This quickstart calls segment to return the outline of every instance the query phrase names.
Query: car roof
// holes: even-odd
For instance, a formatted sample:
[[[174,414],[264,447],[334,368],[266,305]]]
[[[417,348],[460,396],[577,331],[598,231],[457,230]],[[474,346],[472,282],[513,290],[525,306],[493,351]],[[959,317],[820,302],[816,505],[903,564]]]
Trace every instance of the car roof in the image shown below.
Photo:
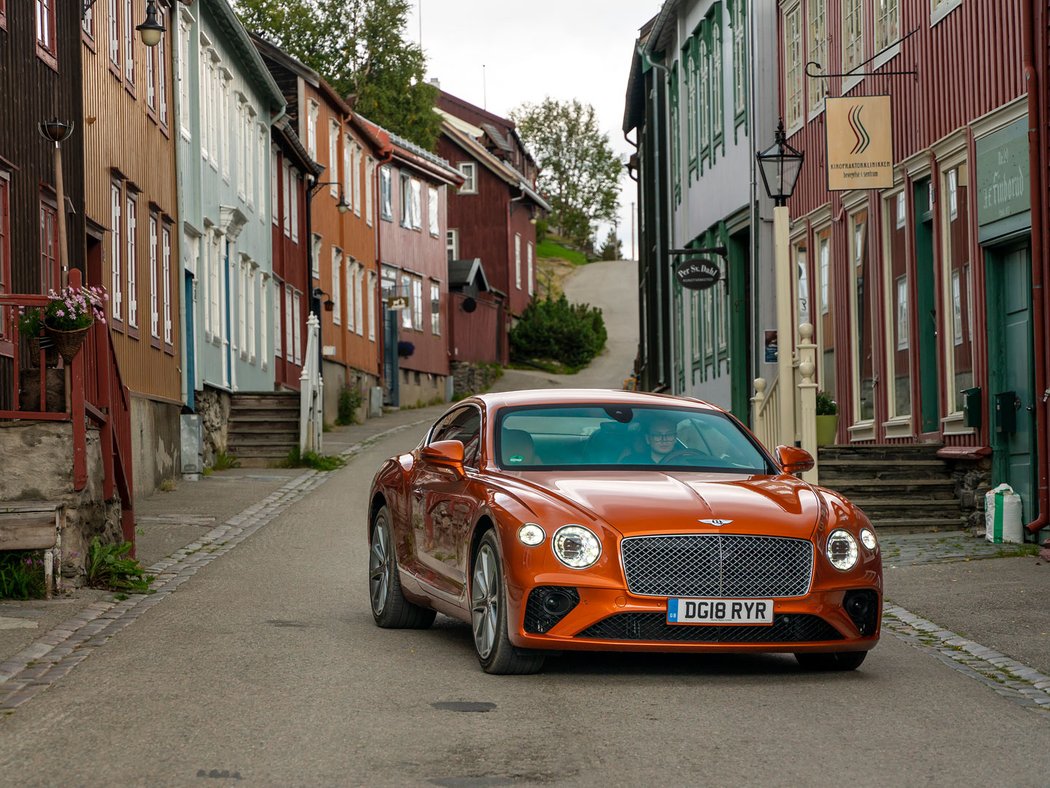
[[[533,389],[481,394],[474,398],[484,403],[487,408],[493,409],[534,405],[556,405],[611,404],[641,407],[698,406],[702,408],[722,412],[721,408],[697,399],[658,394],[611,389]]]

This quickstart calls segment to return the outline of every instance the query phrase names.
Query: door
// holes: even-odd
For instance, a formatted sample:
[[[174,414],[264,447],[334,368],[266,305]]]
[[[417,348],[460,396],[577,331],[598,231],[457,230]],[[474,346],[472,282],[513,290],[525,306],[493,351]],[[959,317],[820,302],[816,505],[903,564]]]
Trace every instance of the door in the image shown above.
[[[398,339],[398,326],[399,312],[391,309],[383,309],[383,328],[384,332],[383,343],[383,357],[384,405],[395,407],[399,406],[399,369],[397,349]]]
[[[196,364],[195,313],[194,280],[194,274],[187,270],[184,273],[184,288],[183,299],[185,319],[184,335],[183,339],[186,357],[186,370],[185,374],[187,406],[192,412],[195,408]]]
[[[940,432],[940,415],[937,355],[937,319],[935,295],[933,224],[932,197],[930,187],[931,180],[927,179],[914,184],[916,279],[916,320],[918,347],[918,371],[920,410],[920,433]]]
[[[1006,482],[1021,496],[1024,521],[1030,521],[1036,517],[1035,484],[1035,400],[1033,364],[1032,309],[1030,246],[1026,244],[989,251],[986,256],[989,357],[989,401],[990,433],[993,452],[993,484]]]

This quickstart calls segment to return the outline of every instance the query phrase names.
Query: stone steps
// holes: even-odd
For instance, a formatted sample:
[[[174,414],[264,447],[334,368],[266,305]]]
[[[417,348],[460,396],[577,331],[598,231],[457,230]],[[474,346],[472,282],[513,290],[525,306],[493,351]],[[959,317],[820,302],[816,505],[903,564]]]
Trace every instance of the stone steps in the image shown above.
[[[239,460],[242,467],[270,467],[280,464],[298,444],[300,428],[300,395],[296,392],[274,392],[238,394],[232,395],[228,436],[228,451]]]

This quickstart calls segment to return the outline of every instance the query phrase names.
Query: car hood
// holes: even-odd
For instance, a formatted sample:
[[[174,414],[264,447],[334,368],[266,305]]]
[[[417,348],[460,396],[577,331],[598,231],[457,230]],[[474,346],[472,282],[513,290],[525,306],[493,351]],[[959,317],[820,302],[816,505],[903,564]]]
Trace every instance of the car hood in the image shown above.
[[[823,504],[818,493],[810,484],[790,475],[762,476],[659,471],[590,474],[561,472],[516,474],[521,482],[531,488],[535,496],[532,507],[541,518],[545,513],[544,496],[551,503],[569,504],[580,515],[591,515],[626,536],[688,532],[693,533],[713,532],[786,536],[810,538],[821,520]],[[578,522],[588,524],[582,516]]]

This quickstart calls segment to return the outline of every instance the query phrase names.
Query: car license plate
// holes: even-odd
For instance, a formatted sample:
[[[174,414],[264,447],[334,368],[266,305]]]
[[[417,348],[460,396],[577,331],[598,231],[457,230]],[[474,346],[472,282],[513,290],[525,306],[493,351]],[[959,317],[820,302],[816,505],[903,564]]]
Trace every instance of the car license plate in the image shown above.
[[[690,598],[669,598],[667,606],[667,624],[676,625],[771,625],[773,621],[773,600],[769,599]]]

